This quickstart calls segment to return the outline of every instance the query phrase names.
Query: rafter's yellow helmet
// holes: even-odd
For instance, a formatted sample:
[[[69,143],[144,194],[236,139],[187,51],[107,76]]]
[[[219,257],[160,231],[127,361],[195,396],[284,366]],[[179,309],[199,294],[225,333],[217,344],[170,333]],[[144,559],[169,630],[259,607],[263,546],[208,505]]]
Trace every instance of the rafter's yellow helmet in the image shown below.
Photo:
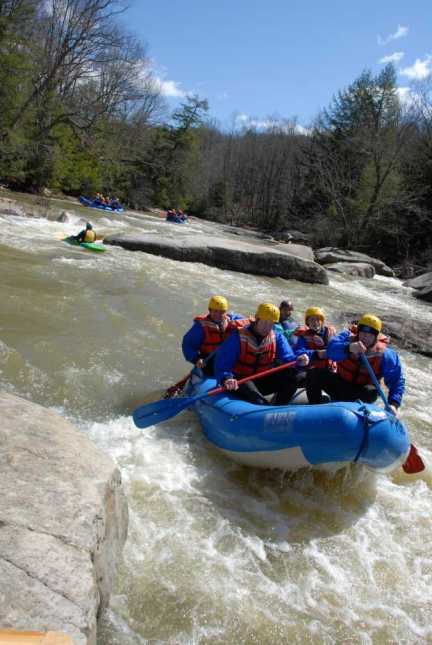
[[[261,320],[270,321],[274,323],[278,322],[280,317],[280,313],[279,308],[274,305],[270,303],[263,303],[258,306],[256,313],[256,318]]]
[[[211,297],[208,304],[208,308],[209,310],[228,311],[228,302],[226,298],[222,296],[217,295]]]
[[[305,321],[306,325],[307,323],[308,318],[314,316],[320,319],[322,323],[324,323],[325,317],[324,311],[321,308],[317,307],[310,307],[306,310],[305,315]]]
[[[376,316],[372,314],[364,314],[360,319],[358,323],[358,328],[362,327],[364,331],[368,331],[366,327],[372,330],[377,333],[377,334],[381,332],[382,326],[382,321]]]

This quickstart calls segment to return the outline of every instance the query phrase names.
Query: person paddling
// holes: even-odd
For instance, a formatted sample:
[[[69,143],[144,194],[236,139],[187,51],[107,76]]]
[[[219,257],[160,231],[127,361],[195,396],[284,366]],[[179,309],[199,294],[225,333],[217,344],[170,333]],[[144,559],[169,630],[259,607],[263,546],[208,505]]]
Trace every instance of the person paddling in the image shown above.
[[[87,221],[86,228],[81,231],[75,236],[73,236],[76,241],[80,243],[86,242],[87,243],[96,242],[96,234],[91,223]]]
[[[265,371],[274,366],[276,362],[280,364],[289,363],[297,361],[297,366],[306,366],[309,360],[306,354],[296,357],[288,342],[282,333],[274,329],[274,325],[279,319],[279,309],[271,303],[261,303],[257,309],[255,319],[249,325],[234,331],[220,347],[216,355],[215,366],[215,375],[219,383],[223,385],[227,391],[235,392],[237,397],[256,404],[268,404],[263,395],[275,393],[274,405],[286,405],[297,388],[297,372],[294,366],[255,381],[250,381],[239,386],[237,381],[245,377]]]
[[[184,335],[182,343],[182,351],[185,359],[189,362],[194,364],[197,368],[202,369],[205,376],[212,376],[214,369],[214,352],[234,329],[243,324],[250,322],[242,316],[232,312],[228,313],[228,301],[224,296],[216,295],[210,298],[208,305],[208,313],[195,317],[193,325],[188,332]],[[242,323],[235,321],[243,321]]]
[[[382,327],[382,321],[373,314],[366,313],[360,319],[357,325],[341,332],[330,341],[327,350],[327,358],[337,363],[337,373],[332,372],[326,369],[319,369],[311,370],[306,387],[309,403],[323,403],[322,389],[335,401],[354,401],[359,399],[368,403],[372,403],[377,399],[378,394],[367,369],[361,360],[361,355],[365,354],[378,380],[383,379],[389,391],[388,400],[393,413],[397,415],[401,404],[405,386],[405,382],[401,362],[397,353],[389,347],[389,338],[381,333]]]

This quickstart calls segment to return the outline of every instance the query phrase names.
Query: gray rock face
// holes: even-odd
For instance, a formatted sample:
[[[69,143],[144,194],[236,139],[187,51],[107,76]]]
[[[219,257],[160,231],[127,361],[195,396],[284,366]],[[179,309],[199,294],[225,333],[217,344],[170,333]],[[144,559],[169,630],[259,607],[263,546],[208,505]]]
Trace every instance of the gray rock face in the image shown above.
[[[357,252],[344,250],[332,247],[327,247],[316,250],[315,254],[315,258],[318,263],[325,265],[338,262],[365,263],[372,265],[374,267],[377,274],[390,277],[394,277],[395,274],[393,270],[380,260],[371,257],[365,254]]]
[[[243,237],[247,237],[260,240],[264,239],[265,240],[273,240],[273,237],[271,235],[258,231],[232,226],[223,226],[222,230],[227,233],[234,235]]]
[[[392,315],[381,314],[378,310],[377,314],[381,319],[383,323],[383,333],[390,336],[392,345],[405,349],[412,352],[421,354],[428,357],[432,357],[432,339],[430,335],[430,324],[414,317],[409,318],[392,314]],[[346,324],[353,321],[357,321],[364,312],[355,313],[351,312],[345,312],[336,322],[340,324]]]
[[[356,263],[354,262],[339,262],[335,263],[325,264],[327,270],[329,270],[344,274],[348,274],[354,276],[366,278],[373,278],[375,274],[375,270],[373,266],[369,264],[361,262]]]
[[[413,278],[406,280],[403,284],[403,286],[410,287],[415,289],[432,288],[432,272],[428,272]]]
[[[62,223],[67,223],[70,219],[70,214],[65,211],[62,211],[60,215],[56,218],[56,221]]]
[[[108,603],[118,561],[126,538],[128,517],[127,504],[121,488],[120,474],[110,457],[100,453],[94,444],[68,422],[55,413],[17,397],[0,392],[0,489],[0,625],[5,628],[63,631],[72,636],[75,644],[96,644],[97,613]]]
[[[306,259],[296,254],[296,245],[291,245],[282,251],[268,246],[224,238],[208,237],[203,235],[185,236],[175,239],[161,239],[160,236],[152,235],[122,236],[112,235],[104,238],[104,244],[117,245],[129,250],[142,251],[180,261],[198,262],[224,269],[259,275],[276,276],[312,283],[328,284],[328,277],[325,269],[310,259]],[[290,246],[294,248],[290,253]]]
[[[414,292],[414,296],[418,299],[428,302],[432,302],[432,284],[430,284],[430,285],[418,290]]]
[[[294,242],[308,245],[312,243],[312,236],[296,230],[284,229],[285,230],[278,231],[274,233],[274,238],[281,241],[288,242]]]

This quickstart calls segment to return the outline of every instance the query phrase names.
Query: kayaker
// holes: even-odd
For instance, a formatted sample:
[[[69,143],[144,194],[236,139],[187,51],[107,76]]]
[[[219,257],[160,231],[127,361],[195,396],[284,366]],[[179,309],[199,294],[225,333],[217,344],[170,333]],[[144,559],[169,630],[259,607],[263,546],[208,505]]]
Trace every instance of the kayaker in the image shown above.
[[[327,348],[327,358],[337,363],[337,372],[332,372],[327,369],[313,369],[308,377],[307,392],[309,403],[323,403],[322,389],[335,401],[354,401],[359,399],[368,403],[372,403],[377,399],[378,393],[372,382],[366,367],[361,362],[360,355],[365,354],[378,380],[383,378],[388,390],[388,401],[396,416],[403,397],[405,382],[401,362],[397,353],[388,346],[389,338],[381,333],[382,327],[382,321],[373,314],[366,313],[360,319],[357,326],[352,326],[332,338]]]
[[[206,358],[216,350],[227,337],[232,330],[238,326],[247,324],[249,321],[242,316],[232,312],[228,313],[228,301],[224,296],[216,295],[210,298],[208,305],[208,313],[196,317],[192,326],[188,332],[184,335],[182,343],[182,351],[185,359],[189,362],[194,364],[198,368],[203,370],[204,375],[208,376],[212,376],[214,371],[214,355],[206,362]]]
[[[294,366],[239,386],[237,381],[242,378],[265,371],[276,365],[291,362],[297,360],[297,366],[302,367],[308,365],[309,359],[305,353],[296,357],[288,342],[282,333],[274,329],[274,325],[279,319],[279,309],[271,303],[261,303],[257,309],[255,319],[248,325],[232,333],[229,337],[220,347],[216,355],[215,366],[215,375],[217,379],[228,391],[235,392],[239,398],[257,404],[269,404],[263,395],[275,394],[274,405],[283,405],[289,402],[297,388],[297,378],[298,372]]]
[[[94,232],[92,224],[88,222],[87,221],[86,228],[81,231],[78,235],[74,236],[73,236],[76,240],[76,241],[80,243],[85,242],[87,243],[96,241],[96,233]]]
[[[299,325],[297,321],[293,318],[292,314],[294,310],[294,307],[291,301],[287,300],[283,300],[279,305],[279,309],[280,315],[279,322],[274,324],[274,329],[282,333],[289,342],[294,331]]]
[[[331,325],[325,325],[325,315],[323,310],[318,307],[309,307],[305,313],[305,325],[297,328],[293,333],[291,339],[291,343],[296,354],[306,352],[310,359],[309,367],[318,368],[328,368],[332,369],[334,365],[327,357],[326,349],[330,340],[335,336],[336,332],[335,328]]]

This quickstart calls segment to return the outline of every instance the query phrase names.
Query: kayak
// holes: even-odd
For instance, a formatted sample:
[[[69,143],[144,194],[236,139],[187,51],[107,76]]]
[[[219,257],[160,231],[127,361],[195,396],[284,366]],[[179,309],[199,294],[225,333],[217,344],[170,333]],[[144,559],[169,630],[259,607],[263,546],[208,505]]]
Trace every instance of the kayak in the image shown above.
[[[68,237],[63,239],[63,241],[71,245],[75,246],[79,246],[88,250],[96,252],[104,252],[107,250],[103,245],[95,243],[89,242],[84,242],[80,243],[72,237]]]
[[[386,472],[395,469],[404,463],[410,449],[410,441],[403,423],[394,416],[377,406],[360,402],[334,402],[320,405],[298,404],[292,403],[286,406],[258,405],[245,402],[226,392],[194,402],[193,408],[200,420],[207,440],[220,451],[235,462],[258,468],[277,468],[291,472],[307,466],[331,471],[352,463],[360,463],[375,471]],[[214,379],[202,379],[195,375],[191,379],[187,395],[193,396],[202,394],[218,385]]]
[[[122,207],[117,208],[113,208],[107,205],[89,199],[83,196],[79,196],[79,200],[81,204],[87,207],[93,208],[105,211],[120,213],[124,212],[124,208]]]

